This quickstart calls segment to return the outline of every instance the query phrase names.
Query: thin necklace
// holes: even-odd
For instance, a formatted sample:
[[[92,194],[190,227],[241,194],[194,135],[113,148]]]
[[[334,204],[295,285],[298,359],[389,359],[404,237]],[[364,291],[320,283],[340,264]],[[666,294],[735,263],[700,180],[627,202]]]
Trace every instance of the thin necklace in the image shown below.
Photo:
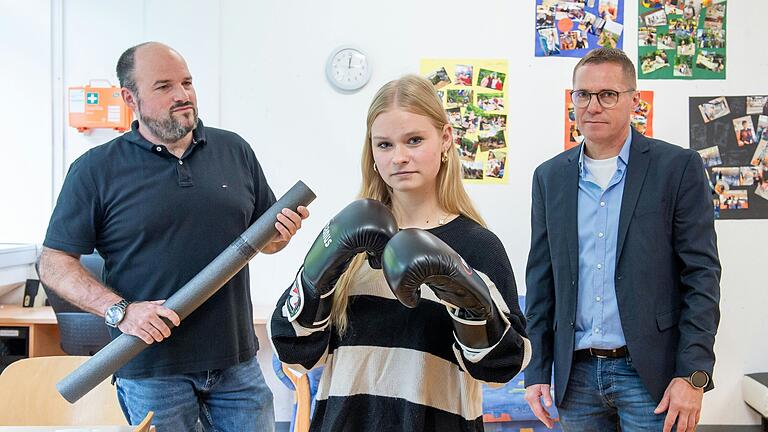
[[[446,219],[447,219],[449,215],[445,215],[441,217],[439,215],[438,218],[438,225],[443,225],[446,223]],[[427,218],[426,221],[427,224],[431,223],[430,222],[430,218]]]

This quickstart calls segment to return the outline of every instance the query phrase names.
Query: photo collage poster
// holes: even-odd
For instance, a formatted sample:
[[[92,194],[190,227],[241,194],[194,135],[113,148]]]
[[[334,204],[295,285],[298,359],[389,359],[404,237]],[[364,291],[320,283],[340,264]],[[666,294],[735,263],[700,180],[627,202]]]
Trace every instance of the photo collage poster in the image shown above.
[[[535,35],[535,57],[584,57],[590,50],[602,47],[611,47],[621,49],[623,44],[624,0],[573,0],[569,1],[553,0],[536,0]]]
[[[726,79],[726,0],[638,0],[638,79]]]
[[[646,136],[653,137],[653,99],[654,95],[653,91],[640,90],[640,101],[631,114],[631,125],[639,132]],[[565,94],[565,111],[564,115],[565,125],[564,149],[567,150],[582,143],[584,138],[579,131],[576,123],[575,112],[570,93],[571,89],[566,89]]]
[[[768,96],[764,95],[747,96],[689,97],[690,148],[698,151],[702,158],[711,186],[715,216],[720,219],[768,219]]]
[[[433,83],[447,113],[454,132],[454,142],[462,167],[462,173],[465,183],[507,183],[506,168],[508,153],[508,100],[506,94],[508,75],[508,60],[423,59],[420,66],[420,73]]]

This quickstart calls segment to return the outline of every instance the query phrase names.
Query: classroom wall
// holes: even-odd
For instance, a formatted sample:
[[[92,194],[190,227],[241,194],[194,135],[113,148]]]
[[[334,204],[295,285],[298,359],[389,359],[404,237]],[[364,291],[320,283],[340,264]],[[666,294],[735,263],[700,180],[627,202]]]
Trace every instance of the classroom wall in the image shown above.
[[[32,0],[28,2],[17,2],[10,0],[0,0],[0,111],[0,123],[2,130],[0,141],[0,242],[7,243],[31,242],[40,237],[40,230],[46,226],[51,209],[52,189],[52,167],[51,48],[50,1]]]
[[[275,256],[258,256],[251,262],[254,303],[271,305],[290,283],[307,250],[324,223],[356,196],[360,179],[359,159],[368,103],[380,85],[403,74],[418,72],[420,58],[500,58],[509,60],[509,183],[505,185],[471,185],[467,188],[492,229],[505,244],[521,293],[525,292],[524,269],[528,248],[531,174],[536,166],[562,150],[563,122],[563,89],[570,87],[571,70],[578,59],[533,58],[534,2],[490,0],[477,5],[451,0],[435,3],[394,0],[384,3],[331,0],[323,2],[252,2],[244,0],[194,1],[136,1],[132,2],[69,0],[61,7],[61,30],[45,41],[20,49],[0,44],[0,52],[25,67],[0,69],[3,78],[12,73],[17,84],[51,80],[44,67],[50,61],[45,54],[61,46],[63,87],[81,85],[93,78],[107,78],[116,83],[113,66],[124,48],[150,39],[169,43],[185,56],[195,80],[201,118],[209,125],[234,130],[251,143],[277,196],[301,178],[319,195],[310,208],[312,215],[288,248]],[[768,339],[762,337],[768,327],[763,317],[768,295],[759,278],[751,277],[766,259],[762,246],[768,239],[765,221],[717,221],[722,268],[722,318],[716,344],[715,389],[705,396],[702,424],[757,424],[760,420],[742,401],[740,387],[742,374],[768,370]],[[35,143],[22,151],[3,142],[0,163],[0,189],[4,202],[12,202],[15,209],[31,205],[38,213],[32,218],[2,211],[0,242],[7,238],[41,242],[52,203],[63,179],[41,168],[33,176],[18,168],[25,162],[44,168],[58,150],[65,166],[89,148],[117,136],[111,131],[97,131],[85,136],[70,128],[51,138],[46,122],[0,105],[2,119],[13,118],[10,129],[18,141]],[[638,88],[655,91],[654,136],[688,148],[688,96],[768,94],[763,78],[768,70],[767,59],[758,52],[760,18],[768,13],[768,1],[733,0],[728,3],[728,79],[724,81],[641,81]],[[324,63],[333,48],[350,42],[368,52],[373,70],[371,82],[357,94],[338,94],[325,82]],[[0,41],[28,30],[21,19],[33,20],[44,34],[48,2],[37,0],[23,7],[4,0],[0,25]],[[636,58],[636,0],[625,0],[625,49],[632,59]],[[13,86],[2,78],[0,90],[19,96],[33,85]],[[286,403],[284,391],[276,394],[279,421]],[[259,332],[263,351],[259,358],[269,358],[268,340]],[[67,115],[63,106],[53,106],[53,118]],[[37,100],[50,100],[52,94],[41,90]]]

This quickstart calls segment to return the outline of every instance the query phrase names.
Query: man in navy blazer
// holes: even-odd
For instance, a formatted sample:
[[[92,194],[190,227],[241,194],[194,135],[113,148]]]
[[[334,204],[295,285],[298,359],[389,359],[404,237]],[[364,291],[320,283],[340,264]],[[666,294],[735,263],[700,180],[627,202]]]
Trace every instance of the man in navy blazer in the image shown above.
[[[694,151],[645,137],[630,127],[630,113],[639,100],[633,64],[621,50],[602,48],[590,52],[574,67],[572,99],[579,128],[585,138],[584,143],[541,164],[534,173],[532,189],[532,237],[527,269],[527,328],[534,354],[525,372],[526,400],[541,421],[550,427],[554,424],[545,407],[552,404],[549,385],[554,364],[555,399],[564,431],[661,430],[693,431],[699,420],[703,391],[713,388],[711,378],[715,360],[713,346],[719,319],[719,289],[720,269],[709,184],[700,156]]]

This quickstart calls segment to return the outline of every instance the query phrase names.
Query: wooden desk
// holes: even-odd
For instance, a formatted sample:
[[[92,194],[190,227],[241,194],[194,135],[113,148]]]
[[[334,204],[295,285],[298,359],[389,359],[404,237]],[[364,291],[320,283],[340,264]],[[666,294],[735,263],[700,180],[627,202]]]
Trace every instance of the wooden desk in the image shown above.
[[[0,327],[27,327],[29,330],[29,357],[34,357],[58,355],[67,355],[60,349],[60,339],[58,327],[55,315],[51,307],[24,308],[20,306],[12,305],[0,305]]]
[[[16,305],[0,305],[0,327],[29,327],[29,357],[33,357],[57,355],[67,355],[60,349],[60,337],[56,317],[51,307],[24,308]],[[273,306],[254,305],[253,311],[254,315],[254,325],[265,325],[270,317],[273,310]]]

